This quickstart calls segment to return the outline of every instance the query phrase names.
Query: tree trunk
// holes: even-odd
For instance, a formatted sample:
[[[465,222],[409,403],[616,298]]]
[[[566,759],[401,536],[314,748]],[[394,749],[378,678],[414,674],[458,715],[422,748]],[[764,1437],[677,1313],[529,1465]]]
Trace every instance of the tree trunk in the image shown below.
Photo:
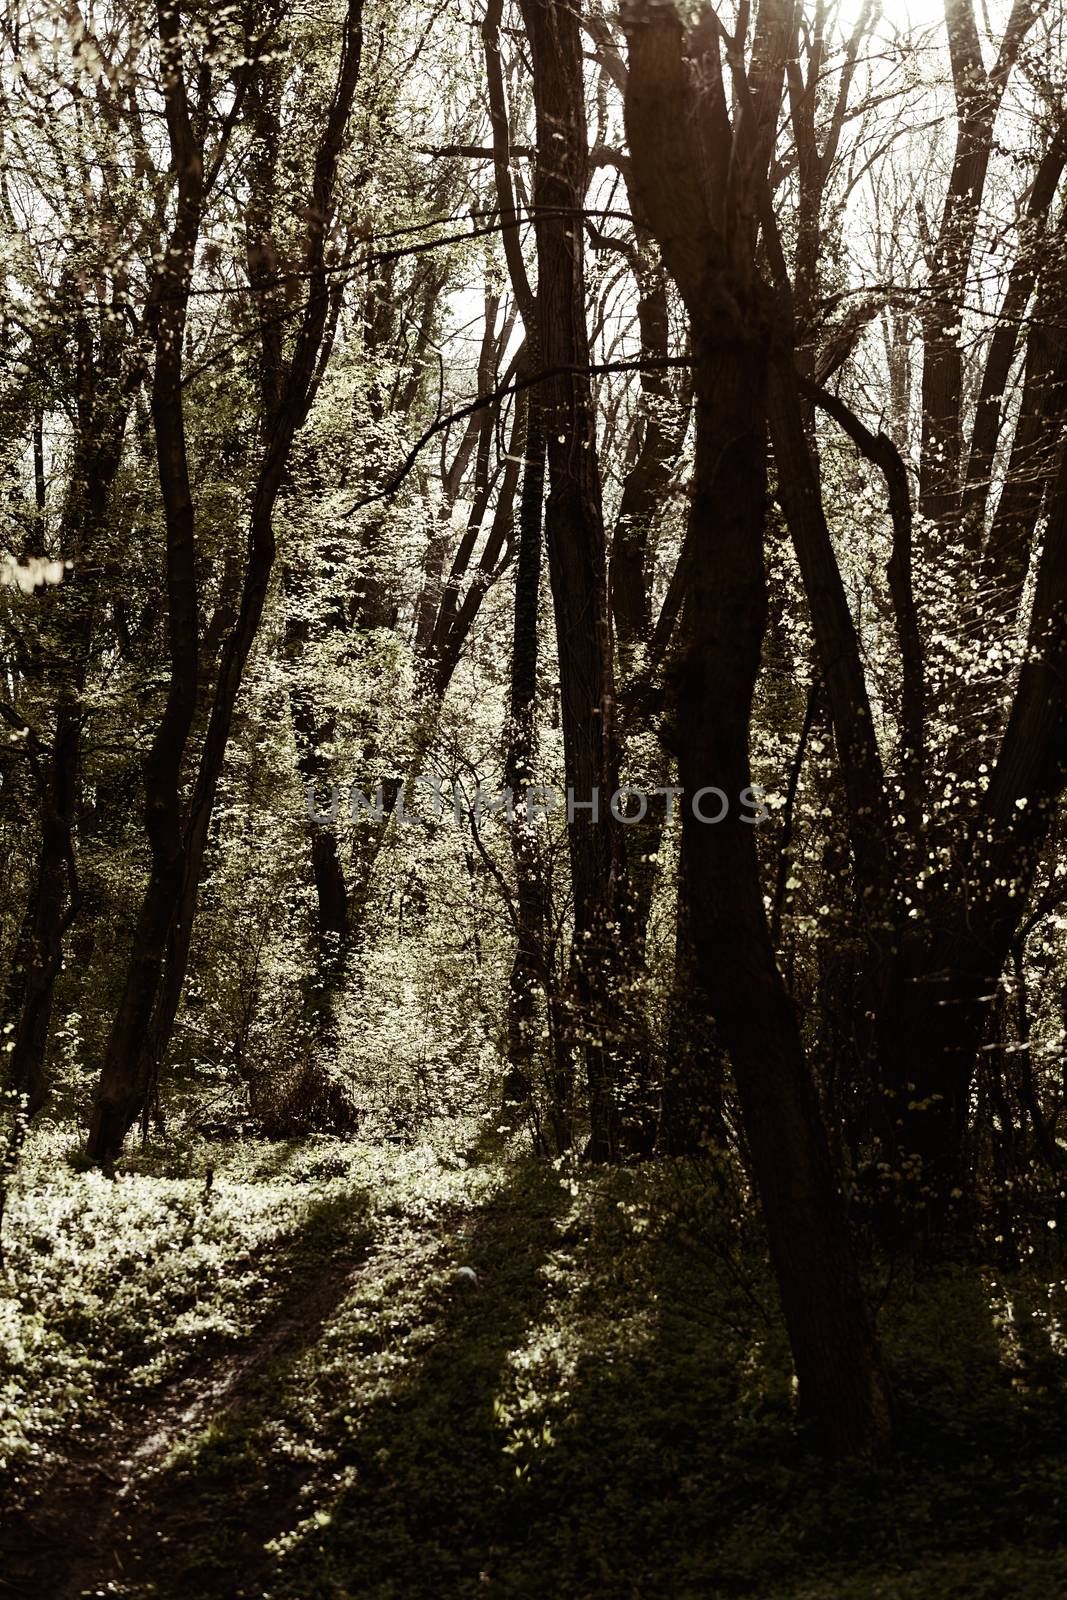
[[[537,322],[544,370],[557,374],[544,382],[543,401],[550,485],[545,518],[545,534],[554,604],[561,690],[566,779],[577,808],[568,831],[574,902],[574,1034],[581,1035],[589,1086],[591,1159],[612,1159],[618,1154],[620,1132],[616,1082],[628,1040],[616,1034],[611,1015],[623,989],[617,920],[625,903],[625,856],[621,830],[607,808],[618,786],[612,632],[608,600],[606,548],[589,369],[582,217],[585,201],[587,152],[581,36],[578,9],[562,0],[523,0],[522,8],[532,53],[538,146],[534,199],[538,265]]]
[[[120,371],[124,339],[113,329],[107,330],[94,357],[87,325],[80,328],[79,437],[60,535],[60,548],[73,567],[61,587],[41,595],[39,603],[49,606],[61,651],[59,691],[50,750],[34,752],[34,766],[40,793],[42,822],[38,859],[25,922],[27,936],[9,994],[13,1035],[9,1066],[10,1084],[25,1098],[28,1115],[32,1118],[47,1100],[46,1059],[55,981],[62,967],[64,937],[80,909],[74,836],[80,770],[81,706],[96,615],[98,579],[92,568],[119,464],[130,401],[130,386]]]
[[[150,874],[137,921],[123,992],[112,1023],[89,1133],[88,1152],[92,1160],[112,1161],[144,1102],[138,1064],[148,1032],[172,919],[180,899],[184,868],[182,834],[181,775],[186,744],[196,710],[198,673],[198,606],[194,510],[185,437],[182,376],[187,309],[204,197],[203,133],[194,131],[185,83],[179,15],[161,4],[157,13],[161,50],[165,62],[167,119],[178,192],[175,222],[165,249],[164,264],[154,281],[148,316],[155,333],[155,365],[152,388],[152,415],[165,520],[170,679],[164,711],[144,765],[145,825],[151,850]]]
[[[696,370],[696,451],[688,544],[691,555],[681,651],[673,675],[679,781],[684,790],[683,830],[688,926],[695,998],[706,1008],[730,1054],[804,1408],[828,1454],[870,1458],[887,1446],[891,1429],[889,1394],[867,1316],[817,1102],[791,1004],[778,972],[767,924],[754,830],[741,799],[750,785],[748,741],[767,610],[763,541],[766,502],[771,315],[769,295],[755,271],[756,196],[733,187],[736,162],[751,175],[767,172],[793,15],[779,0],[763,0],[757,13],[744,116],[731,129],[715,38],[688,36],[676,11],[635,0],[622,13],[631,55],[625,114],[635,185],[690,314]],[[727,795],[725,815],[715,824],[697,819],[698,791],[712,784]],[[702,56],[701,101],[685,56]]]
[[[88,1147],[91,1158],[104,1164],[114,1160],[143,1106],[168,1041],[185,973],[208,832],[245,665],[259,627],[276,550],[273,518],[293,441],[311,406],[330,303],[324,256],[342,144],[358,80],[362,37],[362,0],[350,0],[342,34],[336,87],[315,156],[305,255],[308,298],[268,426],[266,445],[251,504],[248,559],[237,619],[223,646],[211,711],[186,824],[182,829],[179,782],[182,756],[197,701],[196,599],[192,508],[182,427],[181,336],[188,290],[188,253],[197,231],[179,216],[178,227],[188,226],[174,255],[178,293],[165,299],[157,344],[154,413],[167,519],[172,680],[167,708],[146,766],[146,811],[154,864],[137,926],[125,992],[114,1022],[95,1103]],[[161,33],[177,25],[173,13],[161,12]]]
[[[535,824],[526,818],[520,798],[534,778],[538,650],[538,614],[542,561],[542,525],[545,460],[545,441],[540,407],[534,390],[528,403],[515,582],[508,743],[504,783],[520,801],[510,830],[515,871],[516,946],[509,979],[507,1027],[509,1070],[505,1085],[505,1100],[528,1102],[532,1092],[538,991],[544,991],[547,1004],[544,900]],[[562,1150],[570,1141],[563,1107],[554,1093],[550,1096],[558,1147]]]
[[[9,1062],[9,1081],[14,1091],[24,1099],[26,1115],[32,1119],[49,1097],[45,1066],[55,980],[62,964],[64,935],[79,907],[73,838],[73,828],[78,779],[80,727],[75,707],[66,701],[59,708],[42,805],[41,839],[32,899],[28,946]]]
[[[697,456],[692,517],[699,535],[687,608],[685,649],[677,670],[679,779],[688,800],[705,784],[716,783],[730,798],[730,812],[718,826],[700,823],[687,803],[683,818],[694,985],[730,1054],[804,1405],[827,1451],[838,1457],[875,1453],[889,1440],[889,1398],[874,1346],[816,1098],[792,1007],[776,967],[764,907],[754,828],[742,817],[737,798],[749,787],[748,730],[766,612],[763,563],[766,427],[766,355],[755,338],[748,344],[706,337],[697,340]]]

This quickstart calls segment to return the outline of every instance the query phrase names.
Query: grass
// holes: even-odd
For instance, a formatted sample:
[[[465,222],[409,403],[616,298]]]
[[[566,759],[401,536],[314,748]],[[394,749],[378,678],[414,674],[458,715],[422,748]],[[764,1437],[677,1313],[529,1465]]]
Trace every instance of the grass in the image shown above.
[[[170,1384],[210,1400],[171,1413],[156,1448],[134,1472],[118,1448],[111,1468],[134,1482],[111,1526],[100,1575],[129,1600],[255,1596],[259,1600],[432,1600],[484,1594],[524,1600],[706,1600],[737,1595],[779,1600],[1048,1597],[1067,1591],[1067,1560],[1059,1548],[1067,1507],[1065,1285],[1049,1252],[1010,1274],[965,1261],[925,1274],[901,1267],[875,1285],[900,1405],[900,1447],[886,1466],[867,1476],[822,1465],[796,1425],[789,1360],[753,1217],[736,1213],[709,1174],[684,1165],[595,1173],[541,1163],[486,1129],[459,1123],[408,1149],[326,1141],[183,1150],[164,1163],[143,1161],[114,1184],[61,1165],[54,1142],[38,1141],[13,1208],[3,1308],[7,1358],[2,1394],[10,1468],[25,1491],[109,1410],[125,1413],[128,1441],[151,1433]],[[475,1287],[455,1279],[460,1264],[475,1270]]]

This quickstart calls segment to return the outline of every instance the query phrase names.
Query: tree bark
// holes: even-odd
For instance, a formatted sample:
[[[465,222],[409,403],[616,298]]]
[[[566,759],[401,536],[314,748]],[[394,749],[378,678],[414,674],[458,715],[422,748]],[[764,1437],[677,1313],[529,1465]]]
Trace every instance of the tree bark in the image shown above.
[[[793,1011],[775,963],[766,917],[754,830],[744,816],[741,797],[750,786],[748,741],[766,614],[763,543],[773,305],[756,272],[752,195],[734,191],[730,151],[739,151],[749,173],[766,171],[789,34],[789,7],[764,0],[756,17],[749,100],[732,137],[721,80],[717,41],[686,34],[675,10],[652,0],[632,0],[622,14],[631,54],[626,116],[635,183],[690,314],[696,370],[696,448],[690,530],[691,561],[680,657],[674,670],[675,742],[685,801],[683,820],[688,932],[695,989],[730,1054],[804,1407],[828,1453],[841,1457],[878,1455],[891,1432],[889,1393],[870,1328],[815,1094]],[[727,814],[715,825],[696,815],[698,791],[713,783],[727,795]],[[700,52],[706,88],[703,105],[695,103],[686,59]],[[703,162],[695,141],[698,126],[714,141]]]
[[[146,809],[154,863],[139,920],[125,990],[111,1033],[93,1113],[88,1150],[97,1163],[113,1162],[143,1105],[169,1036],[186,966],[209,827],[244,669],[258,630],[276,552],[273,517],[293,441],[310,408],[330,303],[325,254],[338,165],[358,78],[362,37],[362,0],[349,0],[341,42],[337,81],[314,161],[304,262],[308,298],[268,430],[250,513],[248,556],[237,619],[224,644],[187,823],[182,827],[180,784],[181,760],[197,700],[197,620],[192,505],[184,443],[181,389],[181,347],[193,247],[199,221],[201,160],[190,147],[183,81],[176,53],[168,103],[175,160],[189,187],[186,207],[179,206],[173,261],[176,282],[162,304],[153,407],[168,529],[168,587],[172,674],[167,708],[146,767]],[[160,35],[175,53],[176,14],[160,10]]]
[[[589,367],[582,215],[584,209],[588,161],[580,22],[577,8],[563,0],[523,0],[522,8],[532,55],[538,150],[534,192],[538,269],[536,317],[544,369],[558,374],[544,383],[542,398],[550,486],[545,515],[545,535],[555,614],[561,690],[566,779],[578,807],[597,803],[598,811],[576,811],[568,833],[574,901],[574,1032],[582,1037],[589,1091],[591,1160],[613,1159],[620,1150],[617,1080],[627,1041],[615,1035],[610,1008],[620,1000],[619,920],[625,903],[625,855],[621,827],[611,819],[608,805],[618,786],[612,629],[608,598],[606,546]]]
[[[60,550],[72,565],[62,585],[39,596],[38,604],[48,607],[61,648],[54,730],[48,747],[33,750],[33,764],[41,802],[41,838],[25,923],[28,936],[8,999],[13,1029],[8,1078],[33,1118],[47,1100],[46,1057],[55,983],[62,965],[64,938],[80,909],[75,842],[75,820],[81,767],[82,700],[96,619],[99,580],[93,569],[121,456],[132,386],[122,369],[124,336],[106,322],[96,350],[86,317],[79,318],[78,438],[60,532]],[[42,510],[43,482],[37,481],[36,500]]]
[[[183,352],[191,277],[204,200],[204,135],[194,124],[185,79],[179,14],[161,2],[157,10],[171,156],[178,189],[176,216],[149,304],[149,326],[154,329],[155,365],[152,388],[152,415],[165,520],[170,679],[164,711],[144,764],[145,824],[151,851],[150,876],[137,920],[124,987],[111,1028],[89,1133],[88,1151],[93,1160],[108,1161],[115,1157],[144,1100],[135,1065],[146,1040],[173,912],[180,899],[183,874],[181,775],[186,743],[196,710],[198,663],[198,606],[194,510],[185,437],[182,390]]]

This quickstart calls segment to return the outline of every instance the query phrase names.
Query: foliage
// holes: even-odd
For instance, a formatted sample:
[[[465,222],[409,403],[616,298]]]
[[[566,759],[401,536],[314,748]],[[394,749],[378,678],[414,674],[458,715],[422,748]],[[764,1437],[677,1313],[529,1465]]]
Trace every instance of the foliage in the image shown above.
[[[807,5],[491,0],[470,9],[412,0],[47,4],[0,17],[0,1468],[12,1490],[0,1590],[302,1600],[624,1597],[1045,1596],[1067,1588],[1062,1552],[1067,1180],[1067,701],[1066,9]],[[700,827],[685,796],[670,819],[612,817],[615,785],[673,794],[680,777],[765,792],[765,824]],[[600,817],[524,814],[525,785],[600,792]],[[74,1548],[59,1581],[38,1532],[53,1520]]]
[[[5,1280],[5,1447],[9,1480],[31,1491],[62,1467],[56,1449],[82,1437],[115,1466],[123,1416],[136,1415],[143,1447],[136,1502],[121,1525],[133,1562],[110,1592],[127,1595],[448,1596],[483,1584],[503,1595],[864,1597],[921,1595],[935,1582],[965,1599],[1050,1594],[1063,1573],[1059,1528],[1067,1465],[1064,1455],[1065,1282],[1056,1264],[992,1275],[975,1260],[933,1273],[902,1260],[874,1266],[902,1411],[901,1445],[895,1458],[873,1475],[819,1465],[794,1414],[789,1355],[758,1236],[712,1166],[689,1162],[602,1173],[537,1162],[482,1121],[440,1124],[412,1148],[332,1140],[194,1146],[149,1160],[115,1182],[56,1165],[58,1134],[35,1136],[19,1186]],[[190,1377],[221,1399],[207,1411],[166,1407]],[[475,1269],[477,1287],[458,1286],[457,1265]]]

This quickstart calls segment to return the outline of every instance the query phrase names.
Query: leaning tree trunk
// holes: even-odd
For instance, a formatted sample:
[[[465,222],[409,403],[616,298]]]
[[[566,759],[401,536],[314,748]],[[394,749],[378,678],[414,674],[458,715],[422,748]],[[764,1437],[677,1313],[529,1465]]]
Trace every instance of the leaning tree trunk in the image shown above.
[[[631,54],[625,113],[635,181],[656,238],[690,312],[696,368],[696,442],[683,645],[674,675],[676,751],[684,794],[683,839],[694,988],[730,1054],[804,1407],[828,1453],[838,1457],[875,1455],[885,1446],[891,1430],[889,1394],[868,1319],[815,1093],[792,1007],[778,971],[766,918],[754,829],[742,802],[749,785],[749,730],[767,611],[763,550],[772,308],[755,266],[758,193],[773,145],[793,12],[779,0],[761,0],[743,106],[731,127],[715,38],[688,35],[676,11],[647,0],[632,0],[622,14]],[[698,819],[699,791],[712,784],[726,794],[726,812],[717,823]],[[698,79],[686,56],[702,58]]]
[[[161,269],[154,282],[147,315],[155,333],[155,366],[152,388],[152,415],[165,522],[170,680],[163,714],[144,765],[145,825],[152,855],[149,879],[137,918],[124,987],[110,1032],[88,1139],[88,1151],[93,1160],[113,1160],[143,1103],[135,1068],[147,1035],[174,910],[181,898],[184,870],[182,831],[181,776],[186,744],[196,710],[198,673],[198,612],[194,507],[184,429],[183,356],[192,270],[204,202],[203,130],[194,127],[185,86],[178,13],[159,7],[160,46],[167,65],[166,94],[172,161],[178,184],[177,210]]]
[[[362,38],[362,0],[349,0],[341,44],[337,83],[315,157],[305,252],[308,298],[268,428],[266,448],[253,494],[249,532],[249,552],[237,620],[223,647],[211,711],[186,825],[182,828],[178,784],[182,754],[196,704],[196,597],[192,550],[193,512],[181,426],[180,336],[157,343],[157,385],[164,385],[156,422],[165,498],[176,480],[183,492],[177,505],[168,507],[168,553],[174,531],[188,538],[188,555],[170,568],[191,581],[192,617],[186,616],[188,595],[171,581],[171,650],[176,663],[168,705],[146,771],[146,805],[154,864],[138,925],[126,989],[112,1030],[93,1113],[88,1146],[90,1157],[103,1164],[114,1160],[144,1104],[173,1025],[175,1000],[184,978],[211,817],[245,665],[258,631],[276,551],[273,517],[293,442],[310,409],[330,303],[325,257],[338,164],[358,79]],[[189,645],[175,630],[184,623],[192,635],[192,678],[176,669]],[[172,736],[178,698],[184,723],[180,741]],[[166,302],[163,317],[174,316],[173,301]]]
[[[697,455],[692,516],[699,535],[687,608],[686,642],[677,673],[677,744],[680,782],[687,798],[683,822],[693,986],[731,1057],[804,1406],[831,1454],[844,1456],[876,1449],[889,1435],[889,1403],[870,1330],[814,1089],[793,1010],[776,965],[766,919],[754,828],[737,803],[751,783],[748,750],[749,721],[766,615],[763,557],[766,445],[766,355],[757,342],[711,337],[697,340]],[[692,796],[712,781],[729,796],[730,812],[720,824],[703,824],[693,815]]]

